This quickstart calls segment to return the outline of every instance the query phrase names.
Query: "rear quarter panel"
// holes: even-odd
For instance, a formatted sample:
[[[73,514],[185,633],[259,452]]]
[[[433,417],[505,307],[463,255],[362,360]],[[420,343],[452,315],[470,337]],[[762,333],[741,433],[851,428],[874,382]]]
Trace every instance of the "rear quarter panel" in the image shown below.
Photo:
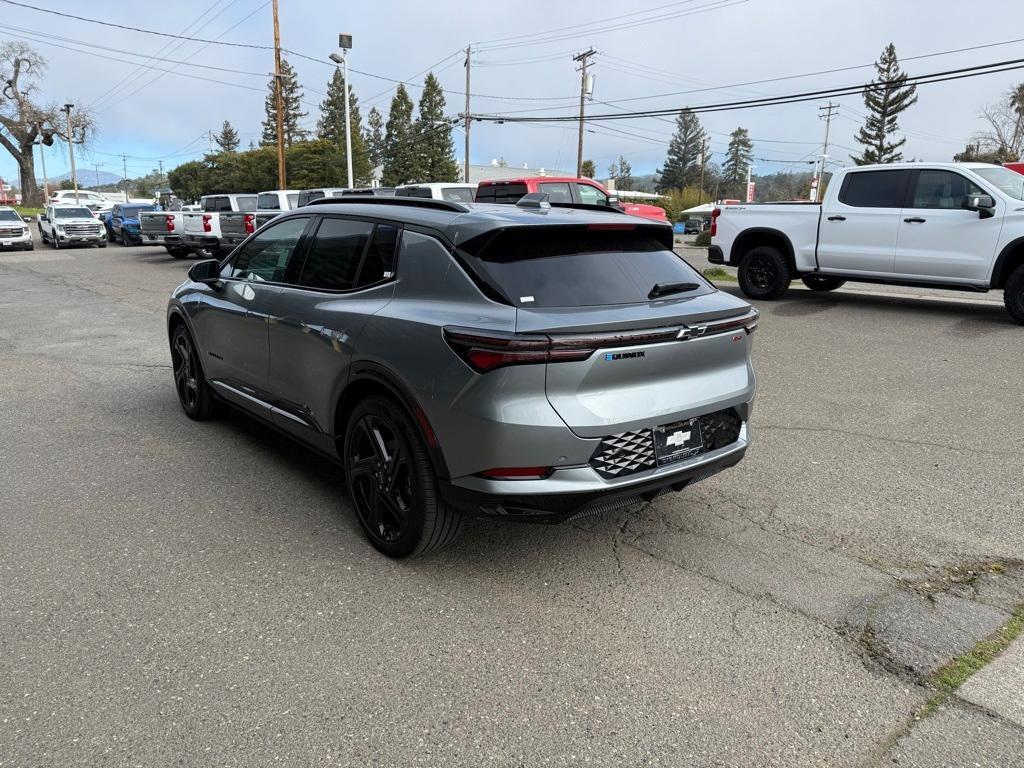
[[[815,254],[817,245],[819,221],[821,206],[816,204],[741,204],[720,206],[721,213],[717,219],[717,233],[712,239],[712,244],[720,246],[729,264],[738,265],[738,254],[733,253],[735,242],[743,234],[758,230],[762,230],[781,233],[788,239],[792,247],[797,269],[801,271],[810,271],[816,268]]]

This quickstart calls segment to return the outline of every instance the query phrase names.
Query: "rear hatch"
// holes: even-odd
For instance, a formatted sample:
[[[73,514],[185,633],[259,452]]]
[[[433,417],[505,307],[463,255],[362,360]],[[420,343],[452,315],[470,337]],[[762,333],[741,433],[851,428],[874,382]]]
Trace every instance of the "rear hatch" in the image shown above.
[[[742,300],[719,291],[672,251],[671,228],[656,225],[632,224],[555,227],[526,227],[504,230],[478,252],[479,267],[517,308],[516,333],[550,337],[552,362],[546,363],[546,394],[551,405],[572,431],[582,437],[600,437],[673,423],[747,402],[753,394],[753,377],[749,367],[750,333],[756,326],[756,312]]]

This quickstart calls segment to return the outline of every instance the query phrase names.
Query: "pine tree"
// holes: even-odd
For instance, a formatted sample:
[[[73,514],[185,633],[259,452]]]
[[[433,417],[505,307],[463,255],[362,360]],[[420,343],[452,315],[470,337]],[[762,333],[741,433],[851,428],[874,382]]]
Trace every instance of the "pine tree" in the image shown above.
[[[614,179],[616,190],[624,191],[628,191],[632,189],[634,185],[631,164],[621,154],[616,161],[610,165],[608,170],[609,178]]]
[[[419,166],[412,115],[413,104],[403,84],[399,84],[392,101],[387,122],[382,152],[383,173],[381,182],[386,186],[394,186],[416,180],[419,174]]]
[[[347,159],[345,155],[346,146],[345,133],[345,80],[341,69],[335,69],[324,99],[320,105],[321,116],[317,125],[317,138],[331,142],[341,150],[342,165],[346,167]],[[370,157],[364,142],[359,106],[354,91],[349,90],[350,137],[353,157],[353,174],[356,185],[363,186],[369,183],[371,172]]]
[[[752,162],[753,146],[747,129],[739,127],[730,134],[730,139],[723,168],[723,179],[726,196],[735,197],[745,199],[745,187],[748,170]]]
[[[863,92],[864,101],[869,113],[864,124],[855,139],[865,147],[860,156],[850,156],[857,165],[898,162],[904,158],[900,150],[906,141],[905,137],[896,141],[894,135],[898,129],[897,117],[917,101],[916,85],[905,85],[907,75],[900,69],[894,45],[889,43],[875,64],[877,76]]]
[[[583,161],[582,166],[581,175],[585,178],[594,178],[596,175],[596,165],[593,160],[588,159]]]
[[[454,147],[452,139],[452,122],[444,115],[445,99],[439,81],[432,73],[428,73],[420,100],[418,118],[414,126],[416,148],[419,154],[418,170],[419,174],[418,181],[429,182],[454,182],[459,180],[459,169],[454,158]]]
[[[281,59],[282,105],[285,147],[290,147],[293,143],[308,139],[309,133],[300,126],[300,121],[309,114],[301,111],[301,102],[304,94],[298,80],[296,72],[286,60]],[[262,124],[261,146],[274,146],[277,142],[276,115],[276,98],[275,77],[272,76],[268,85],[268,94],[265,101],[266,118]]]
[[[657,171],[660,177],[657,183],[657,190],[662,193],[672,189],[679,189],[699,183],[701,154],[706,135],[697,116],[687,108],[681,111],[677,119],[677,129],[670,142],[666,160],[663,167]]]
[[[375,169],[383,163],[384,131],[384,122],[381,113],[373,106],[368,115],[367,127],[364,131],[364,141],[372,168]]]
[[[235,152],[240,144],[240,139],[238,133],[226,119],[223,123],[222,128],[219,134],[215,135],[214,140],[220,148],[222,152]]]

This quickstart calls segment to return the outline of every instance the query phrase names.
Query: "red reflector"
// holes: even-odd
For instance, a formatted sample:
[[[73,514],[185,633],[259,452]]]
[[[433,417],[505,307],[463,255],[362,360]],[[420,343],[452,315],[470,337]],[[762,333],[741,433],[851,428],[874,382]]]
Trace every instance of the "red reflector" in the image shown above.
[[[587,224],[589,230],[632,230],[636,228],[636,224],[622,223],[593,223],[588,225]]]
[[[491,479],[542,479],[551,473],[552,467],[512,467],[510,468],[494,468],[478,473],[479,476]]]
[[[423,411],[419,407],[415,407],[414,414],[416,419],[423,432],[429,446],[436,447],[438,444],[436,436]]]

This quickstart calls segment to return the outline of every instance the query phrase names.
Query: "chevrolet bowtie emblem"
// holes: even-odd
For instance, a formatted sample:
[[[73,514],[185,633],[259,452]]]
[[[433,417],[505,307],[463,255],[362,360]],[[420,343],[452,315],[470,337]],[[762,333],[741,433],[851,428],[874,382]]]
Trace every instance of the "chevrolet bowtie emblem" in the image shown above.
[[[677,335],[677,339],[686,340],[701,337],[707,332],[707,325],[702,325],[700,326],[695,326],[685,327],[680,330]]]

